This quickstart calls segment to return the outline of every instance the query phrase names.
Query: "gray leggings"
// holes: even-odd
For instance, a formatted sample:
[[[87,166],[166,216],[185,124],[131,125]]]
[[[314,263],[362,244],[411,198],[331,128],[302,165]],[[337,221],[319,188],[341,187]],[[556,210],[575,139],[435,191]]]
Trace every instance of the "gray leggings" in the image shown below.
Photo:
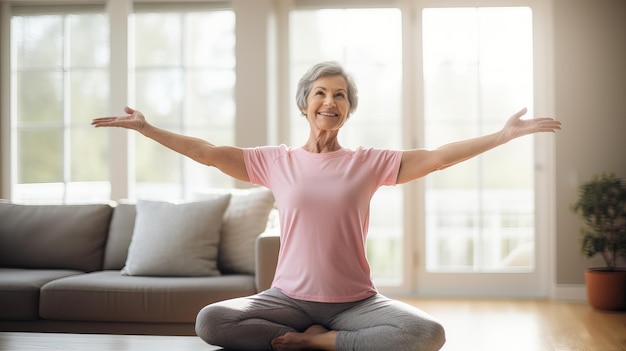
[[[252,296],[223,301],[206,306],[198,314],[196,324],[196,332],[205,342],[228,349],[245,350],[271,350],[271,340],[288,332],[302,332],[312,325],[318,324],[337,332],[336,349],[341,350],[439,350],[445,342],[444,330],[440,324],[424,312],[414,307],[378,294],[361,301],[345,303],[320,303],[293,299],[285,295],[277,289],[271,289]]]

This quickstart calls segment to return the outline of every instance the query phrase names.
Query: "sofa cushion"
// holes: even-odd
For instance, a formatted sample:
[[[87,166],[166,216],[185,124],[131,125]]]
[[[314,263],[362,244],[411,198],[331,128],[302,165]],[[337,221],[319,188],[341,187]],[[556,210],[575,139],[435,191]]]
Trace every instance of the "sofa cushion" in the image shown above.
[[[228,207],[224,215],[224,220],[221,232],[218,257],[218,266],[220,271],[225,274],[255,274],[255,243],[257,238],[267,227],[269,213],[274,206],[275,201],[272,193],[269,189],[261,187],[246,189],[233,189],[228,191],[232,196]],[[197,194],[196,198],[209,198],[220,192],[216,191]]]
[[[123,276],[117,271],[101,271],[55,280],[42,287],[40,313],[42,318],[49,319],[71,321],[149,322],[156,323],[193,323],[199,310],[209,304],[222,300],[255,294],[254,276],[245,275],[233,275],[214,277],[165,277]]]
[[[81,274],[83,272],[70,270],[47,270],[4,268],[0,268],[0,320],[35,320],[39,318],[39,308],[40,288],[48,282],[56,279],[73,275]]]
[[[0,267],[47,269],[66,269],[88,271],[101,270],[103,259],[104,245],[112,212],[112,206],[101,204],[79,205],[22,205],[6,203],[0,203]]]
[[[125,266],[121,272],[126,275],[165,276],[213,276],[221,274],[217,268],[217,255],[223,216],[230,199],[230,193],[210,200],[179,204],[155,201],[139,200],[136,206],[137,214],[133,233]]]
[[[134,228],[136,213],[135,204],[129,203],[119,202],[114,209],[109,229],[109,232],[105,248],[105,253],[103,267],[104,270],[121,270],[124,266],[128,253],[129,246],[131,241]]]

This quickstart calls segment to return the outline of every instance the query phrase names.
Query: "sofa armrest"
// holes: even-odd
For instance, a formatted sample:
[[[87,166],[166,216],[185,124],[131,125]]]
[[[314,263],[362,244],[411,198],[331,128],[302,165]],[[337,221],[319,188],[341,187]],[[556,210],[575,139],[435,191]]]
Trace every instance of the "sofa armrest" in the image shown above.
[[[273,280],[277,264],[280,245],[280,236],[278,230],[269,230],[262,233],[257,237],[255,245],[255,279],[257,291],[260,292],[270,288]]]

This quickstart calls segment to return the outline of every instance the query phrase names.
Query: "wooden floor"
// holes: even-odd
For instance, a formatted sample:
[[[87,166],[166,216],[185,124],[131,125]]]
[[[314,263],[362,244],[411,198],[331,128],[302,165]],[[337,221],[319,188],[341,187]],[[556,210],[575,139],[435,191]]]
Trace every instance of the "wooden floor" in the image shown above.
[[[442,350],[486,351],[626,351],[626,313],[607,313],[595,311],[585,303],[536,300],[523,300],[405,299],[403,300],[415,305],[439,319],[446,329],[447,342]],[[96,351],[159,351],[188,350],[209,351],[221,349],[206,344],[196,337],[93,335],[23,333],[0,332],[0,351],[65,350]]]
[[[440,320],[446,330],[447,341],[442,350],[454,351],[460,350],[503,351],[626,351],[626,313],[609,313],[595,311],[584,302],[570,302],[539,300],[417,300],[404,300],[414,304]]]

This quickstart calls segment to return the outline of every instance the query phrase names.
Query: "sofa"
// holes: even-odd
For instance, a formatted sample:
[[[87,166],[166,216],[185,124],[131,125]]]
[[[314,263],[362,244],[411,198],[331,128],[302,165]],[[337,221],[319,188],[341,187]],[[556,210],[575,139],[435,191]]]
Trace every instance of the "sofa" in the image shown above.
[[[279,235],[268,219],[273,210],[274,198],[266,188],[253,188],[203,193],[189,202],[181,203],[147,200],[132,202],[121,201],[107,204],[26,205],[0,201],[0,331],[18,331],[169,335],[194,335],[195,318],[199,310],[210,303],[253,294],[268,288],[273,278],[279,247]]]

